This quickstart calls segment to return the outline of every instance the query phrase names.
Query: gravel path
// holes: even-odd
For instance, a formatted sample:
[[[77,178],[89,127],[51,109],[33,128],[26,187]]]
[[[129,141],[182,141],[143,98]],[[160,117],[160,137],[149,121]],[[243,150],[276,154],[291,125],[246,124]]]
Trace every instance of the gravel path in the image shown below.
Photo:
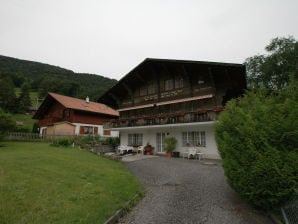
[[[169,223],[173,224],[178,223],[231,224],[271,224],[270,219],[263,214],[254,210],[240,199],[237,195],[228,185],[224,176],[223,170],[220,164],[205,164],[207,161],[199,161],[176,158],[169,159],[165,157],[158,157],[149,159],[125,163],[129,170],[138,178],[145,188],[147,192],[146,197],[125,217],[120,220],[120,223],[134,223],[139,224],[156,223]]]

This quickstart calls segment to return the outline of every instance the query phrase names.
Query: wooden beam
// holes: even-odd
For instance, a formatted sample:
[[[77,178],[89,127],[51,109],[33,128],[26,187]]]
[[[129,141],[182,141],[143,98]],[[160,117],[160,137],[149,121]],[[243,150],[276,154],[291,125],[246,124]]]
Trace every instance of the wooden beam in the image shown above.
[[[208,72],[211,82],[212,86],[215,88],[214,76],[213,75],[212,68],[210,67],[208,67]]]
[[[190,77],[191,78],[188,72],[187,71],[187,70],[183,64],[181,65],[182,71],[182,73],[183,77],[190,81]]]

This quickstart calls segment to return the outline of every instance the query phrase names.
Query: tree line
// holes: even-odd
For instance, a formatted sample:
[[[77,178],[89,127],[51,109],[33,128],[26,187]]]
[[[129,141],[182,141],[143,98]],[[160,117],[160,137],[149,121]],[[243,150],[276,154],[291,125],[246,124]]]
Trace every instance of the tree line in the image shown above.
[[[29,105],[24,100],[27,96],[26,90],[38,92],[39,98],[43,98],[48,92],[53,92],[69,96],[80,98],[84,98],[88,95],[91,100],[96,100],[107,90],[117,82],[116,80],[97,75],[84,73],[74,73],[73,71],[50,65],[37,62],[27,61],[4,56],[0,56],[0,90],[1,94],[0,105],[1,108],[10,112],[15,112],[17,111],[22,112],[24,105],[19,104],[24,104]],[[16,97],[13,88],[21,88],[22,96]],[[3,92],[7,93],[2,96]]]

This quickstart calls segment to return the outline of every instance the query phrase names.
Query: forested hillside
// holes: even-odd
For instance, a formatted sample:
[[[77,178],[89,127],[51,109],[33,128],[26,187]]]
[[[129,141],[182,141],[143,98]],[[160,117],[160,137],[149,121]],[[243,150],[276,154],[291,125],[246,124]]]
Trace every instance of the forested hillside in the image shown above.
[[[11,79],[13,86],[21,88],[25,84],[33,91],[37,91],[41,98],[49,91],[80,98],[84,98],[88,96],[93,100],[95,100],[118,81],[98,75],[82,73],[76,73],[70,70],[55,66],[41,63],[13,58],[4,56],[0,56],[0,80],[6,78]]]

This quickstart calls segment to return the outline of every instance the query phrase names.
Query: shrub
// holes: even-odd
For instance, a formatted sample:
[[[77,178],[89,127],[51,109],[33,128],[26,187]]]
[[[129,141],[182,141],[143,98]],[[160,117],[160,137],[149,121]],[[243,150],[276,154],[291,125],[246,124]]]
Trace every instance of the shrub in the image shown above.
[[[174,151],[176,147],[177,140],[173,137],[167,137],[169,138],[165,138],[165,151],[170,152]]]
[[[57,138],[59,139],[55,139],[51,145],[52,146],[53,146],[60,147],[58,146],[64,147],[68,147],[73,144],[73,139],[69,138]]]
[[[223,162],[225,174],[231,187],[241,195],[245,199],[253,205],[264,210],[268,210],[282,206],[293,194],[298,182],[298,119],[298,103],[295,94],[284,94],[288,91],[283,91],[281,94],[269,95],[261,91],[257,93],[247,93],[243,98],[231,101],[227,104],[226,109],[221,115],[219,121],[216,126],[216,139]]]
[[[6,113],[0,108],[0,140],[2,139],[7,132],[13,130],[15,126],[15,122],[11,116],[10,114]]]

